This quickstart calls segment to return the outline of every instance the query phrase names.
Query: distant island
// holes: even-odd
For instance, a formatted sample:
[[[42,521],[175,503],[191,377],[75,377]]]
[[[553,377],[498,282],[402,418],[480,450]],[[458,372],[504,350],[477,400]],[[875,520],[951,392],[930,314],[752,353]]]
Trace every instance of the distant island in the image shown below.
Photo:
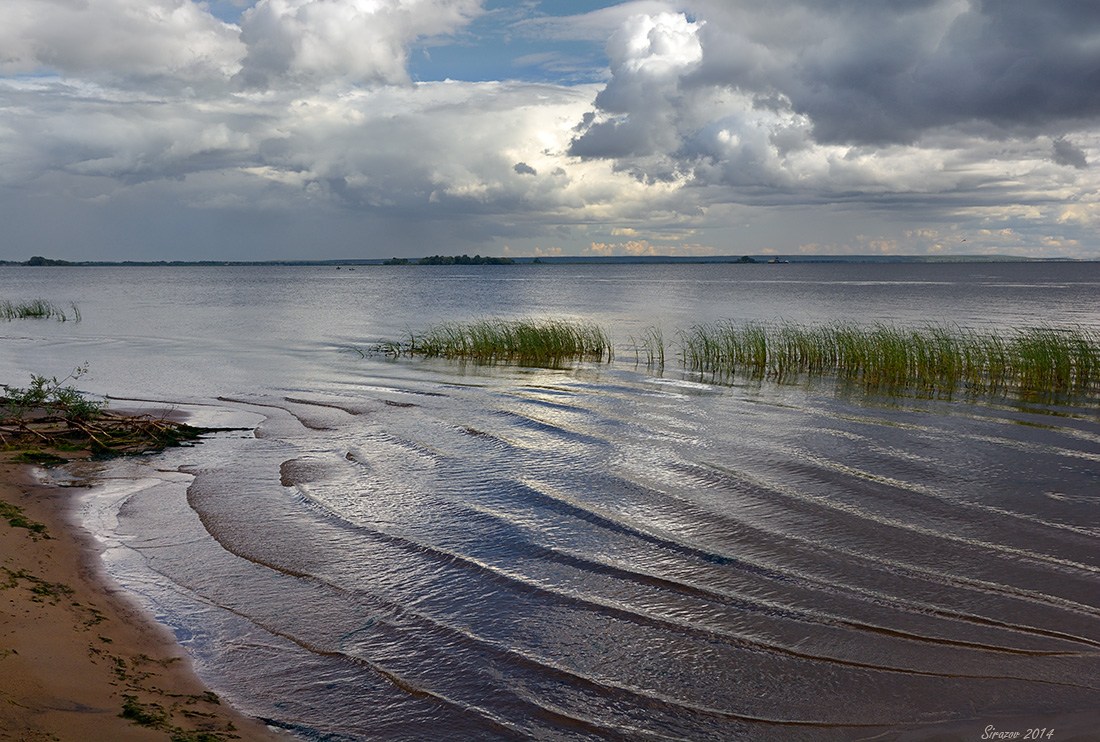
[[[41,256],[34,256],[29,259],[19,264],[27,266],[63,266],[74,265],[70,261],[62,260],[48,259]]]
[[[436,255],[422,258],[416,261],[416,265],[510,265],[515,263],[514,259],[499,257],[484,257],[477,254],[472,258],[464,254],[460,256],[450,256]],[[382,261],[382,265],[408,265],[412,263],[409,258],[393,258]]]

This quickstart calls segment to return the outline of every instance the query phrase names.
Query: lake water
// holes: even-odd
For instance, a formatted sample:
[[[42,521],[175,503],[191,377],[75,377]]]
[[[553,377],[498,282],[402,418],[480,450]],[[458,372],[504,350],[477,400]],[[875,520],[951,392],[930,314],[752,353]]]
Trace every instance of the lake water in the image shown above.
[[[193,447],[55,472],[58,481],[88,483],[81,518],[103,543],[107,570],[179,636],[210,686],[244,710],[313,740],[790,740],[931,739],[950,723],[974,740],[987,728],[1054,726],[1100,708],[1100,415],[1093,401],[1069,406],[1015,401],[878,397],[826,383],[708,382],[678,368],[673,347],[664,371],[637,364],[629,339],[656,325],[674,342],[676,330],[716,319],[938,323],[999,330],[1039,324],[1100,326],[1100,264],[857,265],[757,265],[417,267],[0,268],[0,299],[76,302],[83,320],[0,322],[0,382],[26,386],[31,373],[62,376],[87,361],[81,389],[113,397],[112,407],[176,404],[201,424],[231,428]],[[616,361],[543,369],[383,357],[371,345],[442,320],[546,316],[593,320],[617,340]]]

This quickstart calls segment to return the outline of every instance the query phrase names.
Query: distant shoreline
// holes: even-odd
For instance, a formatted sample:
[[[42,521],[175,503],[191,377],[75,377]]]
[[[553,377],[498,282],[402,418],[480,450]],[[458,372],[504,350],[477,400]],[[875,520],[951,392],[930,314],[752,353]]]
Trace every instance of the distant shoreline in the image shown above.
[[[582,256],[512,257],[513,265],[616,264],[710,264],[729,263],[749,265],[786,264],[814,263],[939,264],[990,263],[1094,263],[1098,260],[1071,258],[1038,258],[1003,255],[823,255],[760,254],[744,256],[729,255],[719,256]],[[215,260],[181,261],[80,261],[48,260],[41,262],[0,260],[0,267],[252,267],[278,266],[299,267],[334,267],[381,266],[402,269],[412,267],[436,267],[432,266],[418,266],[414,257],[405,265],[386,265],[392,258],[371,259],[221,261]]]

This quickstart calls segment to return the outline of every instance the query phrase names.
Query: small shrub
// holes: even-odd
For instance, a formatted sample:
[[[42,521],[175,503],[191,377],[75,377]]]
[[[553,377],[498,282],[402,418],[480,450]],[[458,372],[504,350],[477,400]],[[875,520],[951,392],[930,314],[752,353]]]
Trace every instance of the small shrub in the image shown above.
[[[6,397],[6,405],[13,417],[22,417],[32,409],[39,408],[60,414],[67,418],[75,420],[88,420],[94,418],[105,406],[105,402],[88,399],[71,385],[65,386],[66,382],[79,380],[89,370],[85,363],[64,379],[32,375],[30,388],[21,388],[3,385]]]

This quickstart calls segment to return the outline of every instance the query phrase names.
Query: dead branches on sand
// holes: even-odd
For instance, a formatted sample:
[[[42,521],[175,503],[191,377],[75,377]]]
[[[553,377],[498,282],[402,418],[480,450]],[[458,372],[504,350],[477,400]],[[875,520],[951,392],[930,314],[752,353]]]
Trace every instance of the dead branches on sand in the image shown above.
[[[141,414],[125,414],[107,410],[105,401],[91,400],[64,382],[78,378],[87,370],[82,367],[63,380],[32,375],[32,385],[26,389],[4,386],[5,396],[0,397],[0,449],[22,451],[22,459],[39,463],[59,463],[65,458],[59,454],[86,451],[96,455],[120,455],[159,450],[198,438],[205,430],[169,420]]]

